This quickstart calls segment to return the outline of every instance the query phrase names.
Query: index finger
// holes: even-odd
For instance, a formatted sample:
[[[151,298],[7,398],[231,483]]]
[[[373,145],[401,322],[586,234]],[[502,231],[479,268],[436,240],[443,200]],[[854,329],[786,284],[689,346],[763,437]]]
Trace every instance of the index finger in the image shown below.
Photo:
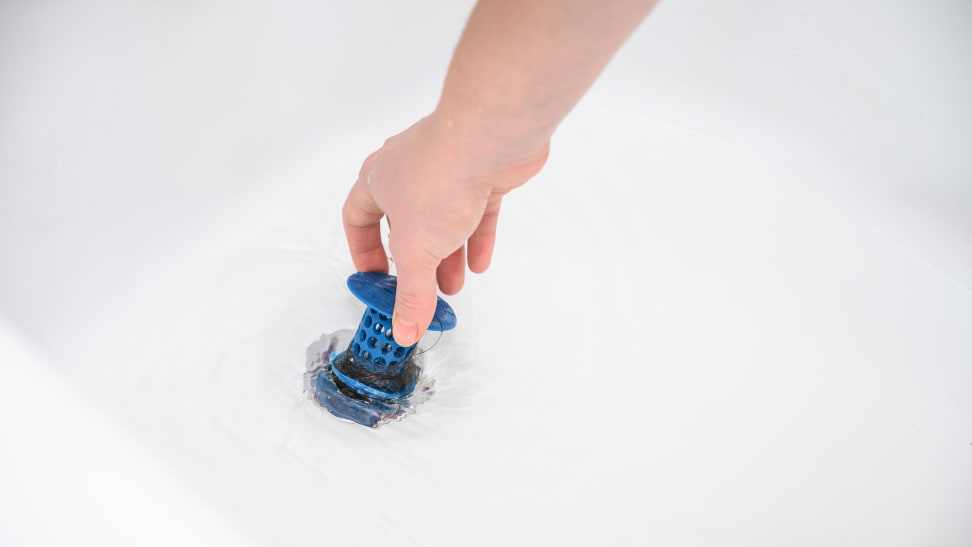
[[[367,186],[359,177],[351,189],[342,209],[343,226],[354,266],[358,271],[387,273],[389,267],[386,253],[381,241],[380,228],[380,221],[384,214],[373,199]]]

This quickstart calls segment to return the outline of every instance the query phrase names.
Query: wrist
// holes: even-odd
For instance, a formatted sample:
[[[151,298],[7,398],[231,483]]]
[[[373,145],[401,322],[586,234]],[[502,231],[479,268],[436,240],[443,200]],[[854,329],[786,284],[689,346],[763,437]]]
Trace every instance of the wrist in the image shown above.
[[[546,158],[550,138],[554,128],[537,127],[524,117],[458,97],[448,97],[444,95],[436,109],[429,117],[430,123],[441,140],[447,143],[453,157],[461,160],[475,171],[488,174],[513,168]]]

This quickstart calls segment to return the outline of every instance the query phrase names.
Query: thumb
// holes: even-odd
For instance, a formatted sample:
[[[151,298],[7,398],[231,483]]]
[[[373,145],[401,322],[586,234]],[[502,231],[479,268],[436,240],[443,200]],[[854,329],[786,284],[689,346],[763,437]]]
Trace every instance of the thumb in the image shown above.
[[[415,344],[425,333],[432,320],[437,302],[437,289],[436,272],[439,261],[422,251],[395,258],[398,281],[392,322],[394,339],[400,345],[406,347]]]

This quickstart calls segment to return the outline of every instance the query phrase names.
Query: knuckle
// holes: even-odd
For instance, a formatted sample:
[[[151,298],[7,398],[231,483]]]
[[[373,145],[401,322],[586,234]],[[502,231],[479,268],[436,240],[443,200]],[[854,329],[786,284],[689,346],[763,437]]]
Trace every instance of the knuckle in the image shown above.
[[[366,177],[378,155],[379,155],[380,149],[378,149],[369,154],[362,163],[362,165],[359,171],[359,177]]]
[[[350,196],[345,200],[342,206],[342,217],[346,224],[353,216],[353,207]]]

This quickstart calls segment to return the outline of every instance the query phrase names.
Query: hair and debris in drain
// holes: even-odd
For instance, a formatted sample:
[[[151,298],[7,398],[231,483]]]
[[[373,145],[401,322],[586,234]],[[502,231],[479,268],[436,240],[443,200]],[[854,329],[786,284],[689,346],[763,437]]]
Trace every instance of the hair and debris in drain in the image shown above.
[[[394,306],[397,278],[388,274],[358,272],[348,278],[348,286],[351,292],[367,306],[356,331],[344,331],[324,336],[308,348],[307,370],[305,374],[305,390],[315,403],[337,417],[374,428],[390,421],[398,420],[414,411],[415,406],[431,397],[433,381],[421,377],[425,351],[416,351],[417,345],[401,346],[394,340],[389,323]],[[450,306],[439,297],[433,319],[428,330],[442,332],[456,327],[456,317]]]
[[[340,419],[373,428],[377,428],[386,423],[400,420],[415,411],[416,406],[428,400],[434,393],[434,380],[421,375],[424,359],[418,351],[412,359],[419,376],[414,389],[409,395],[396,399],[384,400],[362,394],[346,385],[332,371],[333,362],[344,352],[339,353],[338,348],[345,347],[354,334],[351,330],[345,330],[323,336],[309,347],[307,353],[307,369],[304,375],[304,388],[309,398],[319,407]]]

